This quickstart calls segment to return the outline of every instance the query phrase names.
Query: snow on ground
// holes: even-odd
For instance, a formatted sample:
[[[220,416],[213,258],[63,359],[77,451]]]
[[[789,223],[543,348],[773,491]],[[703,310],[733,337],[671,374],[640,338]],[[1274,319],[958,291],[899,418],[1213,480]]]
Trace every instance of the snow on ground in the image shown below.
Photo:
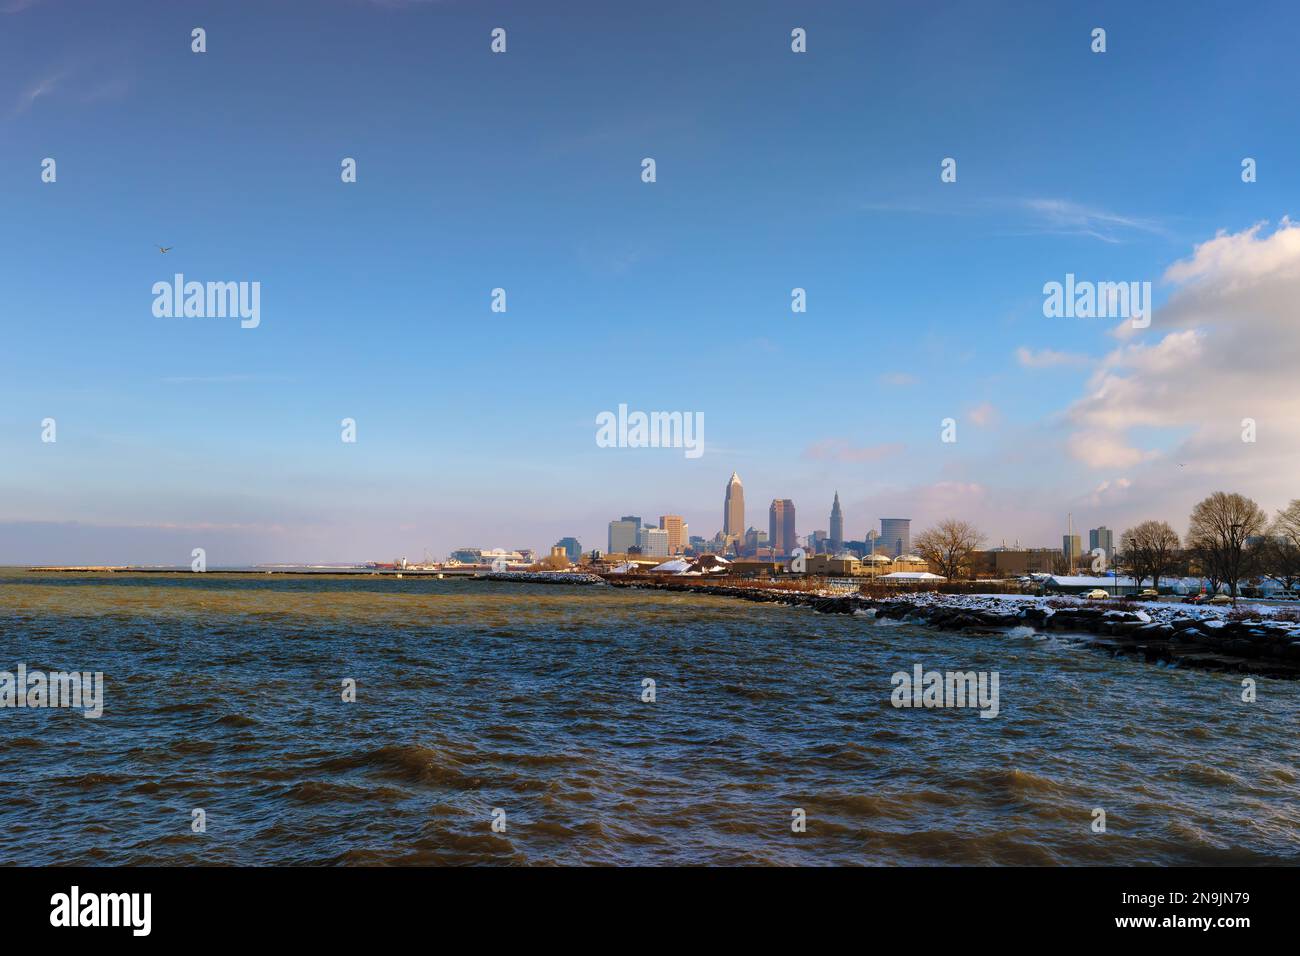
[[[1203,605],[1166,601],[1090,600],[1065,596],[1043,596],[1020,594],[944,594],[936,592],[913,592],[885,598],[887,602],[899,601],[920,607],[937,605],[970,611],[1013,612],[1021,610],[1028,604],[1035,604],[1051,614],[1057,609],[1050,605],[1064,603],[1081,608],[1096,608],[1115,615],[1132,614],[1144,622],[1166,623],[1176,618],[1190,618],[1211,622],[1225,622],[1232,605]],[[1287,607],[1243,601],[1238,605],[1265,620],[1281,611],[1293,610]],[[836,596],[836,592],[828,590],[818,593],[828,597]]]

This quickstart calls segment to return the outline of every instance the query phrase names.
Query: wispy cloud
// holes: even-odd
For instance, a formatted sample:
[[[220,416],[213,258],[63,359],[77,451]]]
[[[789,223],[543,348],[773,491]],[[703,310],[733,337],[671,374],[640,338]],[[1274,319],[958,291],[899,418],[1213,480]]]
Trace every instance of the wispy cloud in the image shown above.
[[[53,73],[33,82],[23,89],[13,102],[10,112],[10,117],[16,117],[30,110],[37,101],[43,97],[48,97],[57,90],[65,75],[63,72]]]
[[[62,60],[51,65],[19,91],[12,99],[6,117],[12,120],[31,111],[40,103],[58,101],[86,106],[123,98],[133,86],[133,71],[129,54],[120,48],[109,51],[65,55]]]
[[[842,462],[865,462],[882,460],[901,453],[905,446],[900,443],[890,443],[867,446],[853,446],[845,440],[832,438],[818,441],[811,444],[804,451],[804,458],[815,460],[830,460]]]
[[[1015,352],[1018,363],[1024,368],[1080,367],[1087,366],[1092,360],[1084,354],[1062,352],[1050,349],[1044,349],[1037,351],[1021,346]]]
[[[854,207],[860,212],[876,214],[923,215],[974,217],[994,215],[1010,217],[1015,223],[1011,235],[1053,234],[1083,236],[1114,244],[1122,243],[1142,235],[1167,237],[1171,234],[1160,220],[1123,214],[1063,198],[1023,197],[1007,198],[985,197],[961,201],[951,201],[892,199],[857,201]]]
[[[1156,220],[1129,216],[1059,198],[1032,198],[1021,200],[1023,207],[1038,223],[1039,231],[1060,234],[1086,236],[1110,243],[1121,243],[1134,234],[1167,236],[1166,228]]]

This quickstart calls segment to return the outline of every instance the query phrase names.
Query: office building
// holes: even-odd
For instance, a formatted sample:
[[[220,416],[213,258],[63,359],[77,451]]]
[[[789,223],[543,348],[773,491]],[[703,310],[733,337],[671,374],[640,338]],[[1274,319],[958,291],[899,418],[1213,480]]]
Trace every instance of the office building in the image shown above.
[[[659,528],[644,527],[638,532],[637,541],[643,557],[670,557],[669,540],[669,531]]]
[[[580,544],[576,538],[572,537],[566,537],[559,540],[552,550],[554,554],[554,548],[561,548],[571,563],[578,563],[582,555],[582,549]]]
[[[673,555],[681,554],[685,550],[689,537],[687,524],[680,515],[661,515],[659,519],[659,528],[668,532],[669,553]]]
[[[1089,531],[1089,553],[1099,548],[1105,551],[1107,567],[1113,563],[1114,552],[1113,541],[1113,532],[1104,525]]]
[[[624,554],[637,544],[637,537],[640,526],[639,518],[634,520],[627,516],[616,521],[610,521],[608,528],[607,552],[611,554]]]
[[[910,554],[911,550],[910,541],[910,518],[882,518],[880,535],[876,542],[875,553],[892,558]]]
[[[797,546],[795,507],[791,499],[773,499],[769,509],[769,542],[774,554],[778,556],[788,556]]]

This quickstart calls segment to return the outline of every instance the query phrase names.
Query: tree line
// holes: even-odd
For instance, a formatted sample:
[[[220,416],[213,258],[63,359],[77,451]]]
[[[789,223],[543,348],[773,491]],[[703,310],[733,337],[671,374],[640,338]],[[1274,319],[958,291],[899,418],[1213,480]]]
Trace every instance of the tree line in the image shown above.
[[[1274,580],[1289,591],[1300,581],[1300,500],[1292,500],[1287,507],[1278,511],[1272,520],[1254,500],[1238,493],[1216,492],[1196,504],[1190,516],[1188,533],[1182,541],[1170,526],[1164,521],[1145,521],[1125,531],[1115,558],[1116,570],[1134,577],[1139,586],[1149,578],[1157,588],[1163,576],[1199,576],[1205,578],[1211,594],[1225,586],[1234,599],[1239,595],[1242,582],[1258,579]]]
[[[1148,579],[1158,588],[1161,578],[1173,576],[1199,576],[1206,579],[1212,594],[1225,586],[1234,599],[1238,596],[1242,582],[1261,578],[1275,581],[1290,591],[1300,580],[1300,499],[1294,500],[1271,519],[1257,503],[1244,495],[1219,491],[1198,502],[1190,515],[1188,534],[1182,539],[1167,522],[1148,519],[1124,531],[1112,563],[1115,572],[1133,577],[1140,588]],[[938,572],[951,580],[974,576],[974,556],[985,536],[971,523],[948,517],[922,532],[913,541],[913,550]],[[1062,554],[1061,565],[1069,564]]]

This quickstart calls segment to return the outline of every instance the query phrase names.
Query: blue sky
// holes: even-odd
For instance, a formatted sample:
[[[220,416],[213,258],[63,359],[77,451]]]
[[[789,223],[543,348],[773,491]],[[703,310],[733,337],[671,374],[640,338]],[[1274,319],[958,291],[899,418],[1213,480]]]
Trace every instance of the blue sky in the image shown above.
[[[1140,424],[1126,435],[1139,457],[1088,453],[1097,429],[1071,419],[1096,393],[1098,364],[1120,347],[1106,320],[1044,319],[1042,284],[1065,276],[1156,282],[1157,317],[1146,341],[1159,342],[1165,271],[1211,238],[1294,215],[1299,154],[1292,42],[1299,19],[1290,5],[1172,4],[676,4],[403,2],[141,3],[0,0],[0,322],[0,560],[187,563],[190,547],[207,546],[210,562],[383,559],[468,545],[545,547],[564,534],[603,547],[605,522],[624,513],[683,513],[697,535],[718,531],[725,482],[734,468],[746,482],[749,523],[764,527],[772,497],[795,499],[801,534],[823,527],[837,488],[854,538],[885,515],[973,517],[994,542],[1057,544],[1069,510],[1084,527],[1160,516],[1182,528],[1188,504],[1231,477],[1270,510],[1286,503],[1284,489],[1249,485],[1257,466],[1216,474],[1223,453],[1202,455],[1196,478],[1153,467],[1185,460],[1205,415]],[[226,319],[155,319],[151,285],[180,271],[189,279],[260,281],[262,325],[249,331]],[[618,406],[703,412],[707,451],[695,461],[674,450],[597,448],[594,416]],[[339,182],[342,157],[358,160],[358,183]],[[958,419],[958,442],[940,443],[940,419]],[[1258,159],[1259,182],[1241,183],[1242,157]],[[488,311],[493,287],[507,289],[508,313]],[[808,289],[808,313],[789,311],[794,286]],[[489,32],[505,27],[509,52],[492,55]],[[808,30],[808,54],[790,52],[794,26]],[[957,183],[939,182],[942,158],[958,160]],[[357,419],[357,444],[339,441],[343,417]],[[58,160],[58,182],[40,182],[42,158]],[[1107,52],[1090,52],[1090,30],[1107,29]],[[193,27],[206,28],[208,52],[190,52]],[[640,181],[644,156],[656,158],[658,182]],[[57,420],[58,442],[40,442],[43,418]]]

